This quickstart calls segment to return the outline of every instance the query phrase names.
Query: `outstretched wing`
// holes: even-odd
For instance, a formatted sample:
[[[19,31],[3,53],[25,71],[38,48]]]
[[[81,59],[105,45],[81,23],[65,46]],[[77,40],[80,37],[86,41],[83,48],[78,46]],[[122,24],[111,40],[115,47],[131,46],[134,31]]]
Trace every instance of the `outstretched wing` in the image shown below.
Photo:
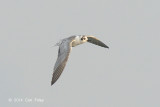
[[[58,56],[57,60],[54,67],[54,70],[52,78],[51,85],[53,85],[57,80],[60,76],[64,69],[68,59],[70,51],[71,51],[71,43],[73,39],[74,38],[69,38],[65,40],[64,40],[59,47]]]
[[[99,40],[93,36],[87,36],[88,40],[87,42],[89,42],[94,44],[105,48],[109,48],[109,47]]]

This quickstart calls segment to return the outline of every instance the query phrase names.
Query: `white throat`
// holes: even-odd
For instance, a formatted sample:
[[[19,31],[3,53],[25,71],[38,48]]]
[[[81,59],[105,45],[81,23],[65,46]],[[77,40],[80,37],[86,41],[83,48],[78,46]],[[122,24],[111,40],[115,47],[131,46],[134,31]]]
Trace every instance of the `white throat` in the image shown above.
[[[72,47],[74,47],[83,43],[85,42],[81,40],[81,36],[76,36],[72,43]]]

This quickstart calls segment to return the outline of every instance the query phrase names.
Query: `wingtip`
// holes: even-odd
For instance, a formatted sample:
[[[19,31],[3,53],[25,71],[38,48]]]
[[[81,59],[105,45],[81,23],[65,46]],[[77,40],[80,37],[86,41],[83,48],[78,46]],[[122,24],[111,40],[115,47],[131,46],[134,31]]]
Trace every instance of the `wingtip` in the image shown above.
[[[51,82],[51,86],[55,83]]]
[[[104,47],[109,49],[109,48],[106,44]]]

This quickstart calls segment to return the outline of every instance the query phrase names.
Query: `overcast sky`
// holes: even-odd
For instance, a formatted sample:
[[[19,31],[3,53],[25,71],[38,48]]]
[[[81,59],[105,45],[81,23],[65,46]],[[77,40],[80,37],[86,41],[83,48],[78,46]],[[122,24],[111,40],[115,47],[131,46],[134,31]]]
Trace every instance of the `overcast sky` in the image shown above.
[[[0,106],[3,107],[160,107],[160,5],[160,0],[0,0],[0,82]],[[66,66],[61,76],[55,84],[51,86],[51,81],[54,65],[57,58],[58,48],[54,46],[59,40],[74,35],[81,35],[79,34],[94,35],[111,48],[109,50],[89,43],[84,44],[73,48]],[[24,102],[26,98],[34,100],[36,97],[45,101],[43,102],[38,102],[34,101],[30,102]],[[13,100],[17,98],[24,100],[17,103]]]

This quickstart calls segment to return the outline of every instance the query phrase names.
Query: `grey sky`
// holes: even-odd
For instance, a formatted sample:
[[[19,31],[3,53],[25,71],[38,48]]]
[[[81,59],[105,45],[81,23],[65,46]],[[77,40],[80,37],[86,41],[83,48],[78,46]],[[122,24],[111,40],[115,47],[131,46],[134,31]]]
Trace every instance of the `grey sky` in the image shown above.
[[[160,71],[160,18],[160,1],[156,0],[84,0],[0,0],[0,50],[0,69],[1,73],[0,84],[0,106],[11,107],[83,107],[160,107],[160,77],[159,79]],[[109,50],[87,43],[73,48],[66,66],[63,73],[56,83],[52,87],[50,85],[53,69],[57,56],[58,47],[53,47],[59,40],[75,34],[85,34],[94,35],[109,46]],[[34,102],[30,103],[21,102],[21,103],[8,102],[8,98],[41,98],[45,100],[44,103],[38,103]]]

